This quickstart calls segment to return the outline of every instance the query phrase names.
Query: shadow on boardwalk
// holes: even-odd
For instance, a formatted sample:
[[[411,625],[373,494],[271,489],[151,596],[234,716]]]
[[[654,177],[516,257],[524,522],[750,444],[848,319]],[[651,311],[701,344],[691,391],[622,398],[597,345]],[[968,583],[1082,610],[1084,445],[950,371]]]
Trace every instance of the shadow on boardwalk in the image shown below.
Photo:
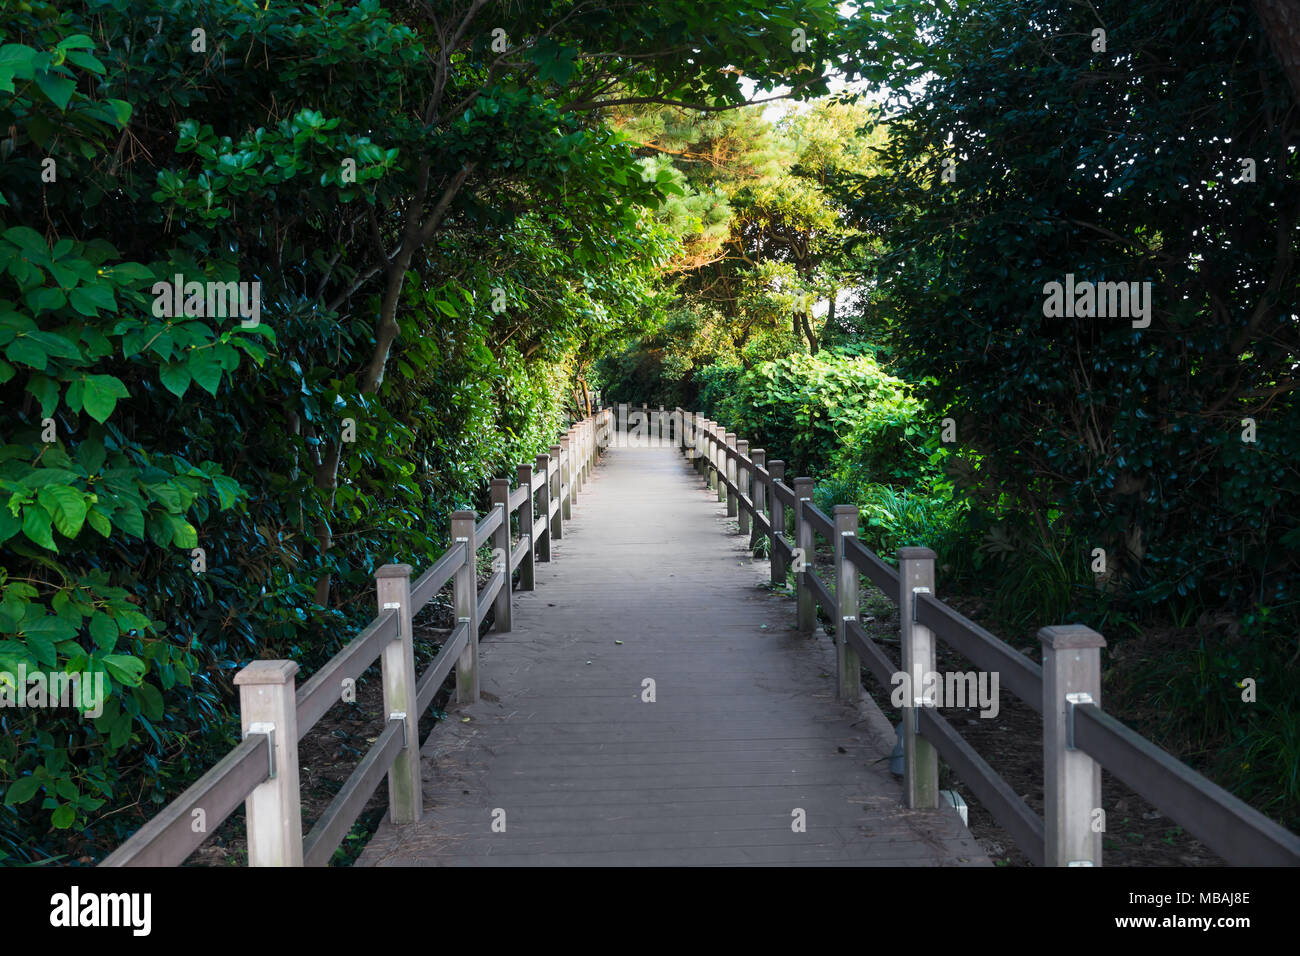
[[[384,821],[357,865],[988,865],[988,860],[952,810],[903,809],[900,786],[887,770],[894,729],[869,700],[856,707],[836,700],[834,651],[828,639],[796,636],[792,601],[765,590],[767,563],[752,561],[725,510],[673,448],[611,448],[554,548],[554,561],[537,567],[537,590],[518,594],[512,633],[486,635],[481,652],[482,701],[466,707],[453,706],[423,748],[425,816],[419,824],[396,827]]]

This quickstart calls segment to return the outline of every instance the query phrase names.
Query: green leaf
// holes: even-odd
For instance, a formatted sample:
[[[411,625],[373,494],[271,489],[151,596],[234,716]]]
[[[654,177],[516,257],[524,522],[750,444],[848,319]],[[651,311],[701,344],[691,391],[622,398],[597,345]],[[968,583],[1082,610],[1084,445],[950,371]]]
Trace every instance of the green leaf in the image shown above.
[[[21,626],[22,633],[29,638],[38,635],[54,642],[74,639],[77,634],[77,627],[57,615],[48,615],[32,621],[24,622]]]
[[[52,515],[54,528],[66,537],[75,537],[80,531],[85,520],[87,508],[84,493],[63,485],[56,485],[40,489],[38,496],[39,500]]]
[[[106,538],[110,536],[112,531],[112,523],[106,515],[93,506],[87,513],[87,522],[97,533]]]
[[[116,644],[119,634],[119,629],[117,624],[110,615],[103,613],[97,613],[90,618],[89,632],[97,647],[102,651],[111,651]]]
[[[171,525],[170,514],[153,512],[147,515],[145,526],[149,537],[159,548],[165,548],[170,544],[174,536],[175,532]]]
[[[54,643],[47,637],[41,634],[33,633],[27,633],[26,638],[27,646],[38,662],[45,667],[53,667],[57,662],[58,656]]]
[[[97,315],[97,310],[101,309],[112,311],[116,309],[116,301],[110,287],[103,284],[90,284],[81,286],[73,290],[72,301],[73,307],[83,314],[89,316]]]
[[[6,347],[5,355],[11,362],[24,364],[43,372],[48,365],[48,357],[45,349],[35,342],[30,336],[24,335],[16,338]]]
[[[145,524],[143,512],[134,501],[127,501],[122,503],[113,516],[113,523],[125,533],[137,538],[143,538],[145,534]]]
[[[15,535],[22,528],[22,523],[21,519],[10,512],[7,506],[0,505],[0,543],[2,543]]]
[[[191,370],[186,362],[168,362],[161,367],[159,373],[162,384],[171,392],[179,398],[183,397],[191,381]]]
[[[75,807],[71,804],[62,804],[55,810],[51,816],[51,823],[57,829],[69,829],[73,824],[76,818]]]
[[[29,379],[26,386],[26,390],[36,397],[40,404],[42,417],[49,417],[57,407],[59,396],[59,387],[57,382],[48,376],[41,374],[33,374]]]
[[[89,475],[95,475],[101,470],[106,459],[107,453],[103,442],[98,439],[92,438],[81,443],[77,448],[75,453],[77,460]]]
[[[148,683],[142,683],[139,687],[134,689],[133,692],[141,706],[142,710],[147,718],[153,721],[161,720],[164,715],[164,703],[162,695],[158,688]]]
[[[55,311],[62,308],[67,303],[66,295],[62,289],[55,287],[41,287],[27,293],[24,298],[35,315],[45,311]]]
[[[218,496],[220,508],[224,510],[232,506],[238,499],[240,488],[239,484],[233,479],[226,476],[217,475],[212,478],[212,484]]]
[[[8,806],[21,804],[32,798],[39,790],[42,782],[34,776],[25,776],[18,779],[9,785],[6,791],[4,803]]]
[[[114,679],[127,686],[138,686],[142,680],[146,665],[138,658],[127,655],[106,655],[100,658],[105,668]]]
[[[36,73],[34,79],[36,84],[47,97],[62,111],[66,111],[69,102],[76,88],[75,81],[71,78],[57,74],[47,69]]]
[[[78,480],[78,474],[66,468],[55,467],[37,468],[29,473],[22,479],[22,484],[31,489],[39,489],[58,484],[66,485]],[[47,453],[46,457],[47,461],[52,457],[52,453]]]
[[[15,244],[30,258],[34,258],[41,262],[48,261],[49,251],[49,246],[42,234],[29,227],[23,226],[16,226],[8,229],[3,233],[4,238]]]
[[[94,49],[95,45],[93,40],[90,36],[83,34],[74,34],[63,39],[58,43],[56,49],[67,51],[75,49]]]
[[[24,507],[23,522],[23,531],[27,538],[48,550],[58,551],[52,535],[51,528],[52,521],[47,511],[40,504],[30,504]]]
[[[118,399],[128,397],[129,392],[121,381],[111,375],[95,375],[86,377],[84,384],[83,407],[90,416],[101,423],[105,422],[114,409]]]
[[[197,531],[190,523],[177,516],[170,516],[173,532],[172,543],[176,546],[187,550],[197,546]]]
[[[221,380],[222,370],[220,360],[214,353],[212,349],[197,349],[190,352],[189,365],[189,370],[194,382],[210,394],[215,396]]]
[[[13,77],[18,76],[25,78],[31,77],[33,61],[37,51],[30,47],[20,44],[4,44],[0,49],[0,90],[7,92],[14,92],[12,81]]]

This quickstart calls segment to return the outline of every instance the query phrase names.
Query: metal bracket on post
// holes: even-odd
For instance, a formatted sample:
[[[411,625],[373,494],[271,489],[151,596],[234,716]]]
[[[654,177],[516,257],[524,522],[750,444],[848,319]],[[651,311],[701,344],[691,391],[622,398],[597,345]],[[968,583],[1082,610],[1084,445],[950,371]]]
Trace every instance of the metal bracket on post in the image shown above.
[[[408,735],[405,712],[393,712],[388,715],[388,721],[400,720],[403,732],[403,748],[405,749],[408,745]]]
[[[1072,860],[1067,862],[1067,867],[1092,867],[1096,864],[1089,860]]]
[[[1066,734],[1066,742],[1068,750],[1074,750],[1078,749],[1075,744],[1075,709],[1079,705],[1096,703],[1090,693],[1082,692],[1070,693],[1066,695],[1066,717],[1067,721]]]
[[[399,610],[401,606],[400,602],[385,602],[382,607],[382,610]]]
[[[913,623],[919,622],[917,614],[918,603],[915,596],[922,593],[930,594],[932,590],[928,587],[918,587],[913,589],[912,618]]]
[[[268,756],[268,779],[274,779],[276,775],[274,740],[275,725],[267,722],[257,722],[250,724],[245,734],[245,740],[249,735],[259,734],[267,736]]]
[[[921,732],[919,717],[920,708],[927,705],[925,699],[914,697],[912,710],[913,726],[913,732],[919,735]]]

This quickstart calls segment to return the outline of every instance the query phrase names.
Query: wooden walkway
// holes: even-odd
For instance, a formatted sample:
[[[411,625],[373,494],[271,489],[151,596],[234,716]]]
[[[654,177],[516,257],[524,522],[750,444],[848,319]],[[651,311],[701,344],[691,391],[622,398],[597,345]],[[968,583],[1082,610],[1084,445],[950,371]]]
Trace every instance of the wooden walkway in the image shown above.
[[[868,699],[856,707],[836,700],[834,651],[828,638],[796,636],[794,602],[764,588],[767,564],[751,560],[736,525],[675,448],[609,448],[554,549],[555,562],[537,565],[537,589],[517,594],[512,631],[482,638],[482,700],[451,709],[423,746],[424,816],[420,823],[397,827],[385,820],[357,865],[988,865],[988,860],[952,810],[905,810],[900,786],[887,770],[894,729]],[[645,702],[647,678],[654,682],[654,702]]]

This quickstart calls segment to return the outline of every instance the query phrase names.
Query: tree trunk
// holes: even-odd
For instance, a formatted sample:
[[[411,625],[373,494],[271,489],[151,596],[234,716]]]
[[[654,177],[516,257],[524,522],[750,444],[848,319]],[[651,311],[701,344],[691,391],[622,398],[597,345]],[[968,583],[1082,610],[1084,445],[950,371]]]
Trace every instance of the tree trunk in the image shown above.
[[[808,314],[804,312],[797,312],[795,315],[795,323],[796,331],[800,333],[809,344],[810,354],[816,355],[818,351],[818,339],[812,328]]]
[[[414,248],[400,254],[385,271],[385,288],[379,321],[376,330],[376,344],[370,361],[362,377],[359,390],[364,394],[375,392],[382,382],[392,345],[400,331],[396,316],[406,272],[414,253]],[[341,462],[343,441],[336,439],[327,443],[320,462],[315,469],[314,486],[327,494],[327,511],[333,508],[337,486],[337,475]],[[323,519],[317,525],[318,550],[323,560],[332,546],[332,531],[327,521]],[[327,606],[331,584],[331,575],[327,572],[318,577],[315,588],[315,602],[321,606]]]
[[[1300,105],[1300,5],[1294,0],[1252,0],[1252,6],[1262,26],[1269,43],[1289,82],[1296,102]]]

